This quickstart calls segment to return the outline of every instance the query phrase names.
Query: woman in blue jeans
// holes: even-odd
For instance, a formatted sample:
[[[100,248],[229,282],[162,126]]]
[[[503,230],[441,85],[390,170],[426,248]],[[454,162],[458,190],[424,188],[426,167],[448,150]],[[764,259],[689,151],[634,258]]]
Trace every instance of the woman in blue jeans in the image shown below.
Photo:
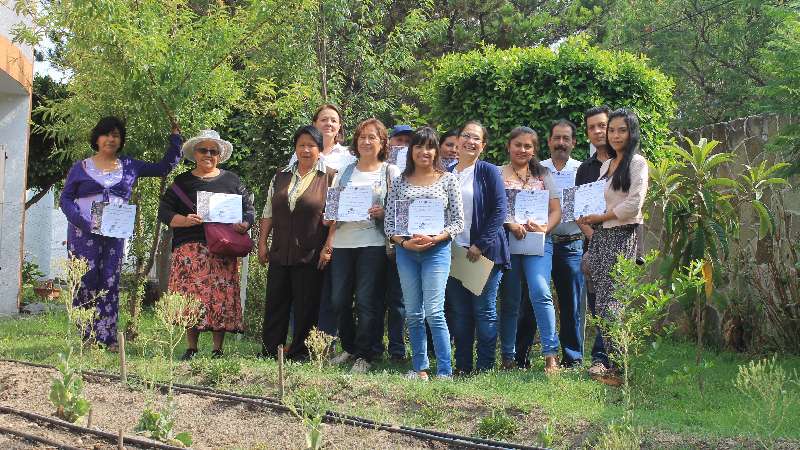
[[[351,369],[351,373],[367,373],[375,356],[374,349],[381,336],[377,332],[382,328],[378,321],[382,321],[383,295],[386,289],[386,276],[387,257],[383,229],[384,205],[391,179],[399,175],[399,168],[385,162],[388,149],[388,136],[384,124],[375,118],[362,122],[355,130],[353,138],[353,151],[358,158],[357,162],[346,166],[337,175],[333,182],[334,188],[357,187],[367,187],[374,193],[368,220],[337,222],[329,227],[328,242],[332,249],[332,258],[330,263],[332,320],[337,320],[343,352],[332,360],[342,363],[354,357],[355,361]],[[350,318],[354,295],[357,324],[353,328]]]
[[[439,152],[438,137],[433,129],[424,127],[415,131],[409,146],[405,171],[391,185],[386,208],[385,233],[396,245],[396,261],[402,289],[412,354],[413,369],[408,375],[412,378],[427,380],[429,364],[424,323],[426,320],[431,331],[437,363],[437,376],[443,378],[452,377],[450,335],[444,315],[444,300],[445,288],[450,269],[451,258],[450,239],[464,229],[463,209],[458,181],[454,175],[442,170]],[[408,232],[409,212],[413,202],[424,199],[432,199],[443,205],[444,227],[438,234],[412,234]]]
[[[507,369],[514,367],[515,345],[520,304],[522,295],[522,276],[527,282],[529,295],[540,334],[543,355],[545,359],[545,372],[549,373],[557,371],[559,366],[557,356],[559,349],[559,340],[556,328],[555,314],[550,287],[553,249],[551,238],[546,235],[543,255],[511,254],[511,269],[506,272],[503,285],[503,301],[501,307],[501,340],[502,366]],[[561,213],[557,189],[548,170],[539,163],[537,155],[539,148],[538,136],[535,131],[527,127],[518,127],[511,131],[507,145],[509,156],[509,163],[501,168],[505,189],[530,190],[549,190],[549,207],[547,223],[543,224],[532,221],[522,224],[511,221],[505,224],[510,239],[523,240],[528,232],[548,233],[560,223]]]
[[[494,266],[480,295],[476,295],[463,286],[462,282],[452,277],[448,280],[446,295],[455,347],[456,372],[462,374],[467,374],[473,371],[473,351],[476,346],[477,360],[475,365],[478,371],[490,370],[494,367],[497,336],[497,321],[496,298],[503,271],[510,267],[510,257],[507,238],[503,225],[507,212],[507,201],[502,177],[497,166],[478,159],[486,145],[488,138],[486,129],[477,121],[469,121],[459,131],[459,154],[458,163],[450,169],[458,178],[464,209],[464,230],[454,237],[455,244],[467,249],[466,258],[474,263],[482,256],[493,262]]]

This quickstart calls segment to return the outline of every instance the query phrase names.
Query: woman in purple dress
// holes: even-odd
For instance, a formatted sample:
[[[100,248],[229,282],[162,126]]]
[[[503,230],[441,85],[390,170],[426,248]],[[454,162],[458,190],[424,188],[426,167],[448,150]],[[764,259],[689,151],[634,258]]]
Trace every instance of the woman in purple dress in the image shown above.
[[[82,279],[82,283],[73,301],[74,306],[97,309],[97,315],[92,328],[84,331],[84,338],[95,340],[114,352],[117,348],[117,324],[119,295],[119,281],[124,239],[104,236],[92,232],[92,203],[126,204],[130,199],[133,186],[139,177],[156,177],[165,176],[180,162],[182,139],[177,126],[173,126],[168,149],[161,161],[152,163],[117,154],[124,147],[126,130],[124,123],[116,117],[105,117],[93,128],[89,141],[95,152],[93,156],[75,163],[69,171],[60,199],[60,206],[69,223],[67,235],[69,256],[86,259],[89,269]]]

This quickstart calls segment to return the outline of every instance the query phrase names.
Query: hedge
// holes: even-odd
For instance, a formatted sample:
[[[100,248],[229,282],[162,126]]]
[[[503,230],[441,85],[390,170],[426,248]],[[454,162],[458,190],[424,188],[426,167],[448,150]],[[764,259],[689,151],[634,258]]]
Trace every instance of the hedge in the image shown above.
[[[488,128],[490,139],[485,158],[498,163],[506,160],[505,142],[509,131],[519,125],[530,126],[539,133],[542,146],[541,158],[549,157],[546,142],[549,126],[555,119],[568,118],[578,125],[578,143],[572,155],[577,159],[584,159],[589,151],[582,114],[588,107],[605,104],[613,109],[624,107],[632,109],[638,114],[642,127],[643,150],[649,158],[658,158],[663,144],[669,137],[669,123],[674,116],[675,106],[672,96],[674,83],[659,71],[649,67],[646,59],[626,52],[605,50],[590,46],[584,39],[574,38],[564,42],[555,50],[545,47],[499,49],[488,47],[466,53],[446,55],[437,61],[423,90],[426,102],[430,108],[430,119],[441,127],[454,128],[471,119],[478,119]]]

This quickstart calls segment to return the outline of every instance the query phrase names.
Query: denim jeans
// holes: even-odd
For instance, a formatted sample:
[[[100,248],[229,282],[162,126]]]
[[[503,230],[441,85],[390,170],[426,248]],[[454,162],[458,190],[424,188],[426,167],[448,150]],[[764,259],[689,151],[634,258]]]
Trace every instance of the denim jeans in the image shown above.
[[[477,296],[463,286],[461,282],[451,277],[447,280],[446,301],[450,309],[451,319],[450,323],[455,345],[455,355],[456,369],[462,372],[469,373],[473,368],[473,350],[477,336],[477,360],[475,365],[478,371],[492,370],[495,362],[495,351],[497,339],[497,321],[496,300],[498,289],[503,273],[500,265],[495,265],[491,272],[481,295]]]
[[[440,243],[422,252],[417,252],[397,247],[396,258],[399,276],[402,288],[406,319],[412,351],[412,366],[415,371],[428,370],[427,342],[424,322],[427,321],[432,333],[437,362],[437,376],[452,376],[450,336],[444,314],[444,302],[446,285],[451,263],[451,245],[449,240]]]
[[[581,302],[584,286],[584,277],[581,268],[581,263],[583,252],[583,240],[553,244],[552,278],[559,302],[559,338],[563,351],[562,364],[571,365],[582,361],[582,331]]]
[[[381,337],[377,334],[379,315],[383,302],[381,296],[385,289],[385,278],[386,254],[383,245],[357,248],[334,248],[331,261],[331,312],[334,318],[339,318],[339,334],[343,349],[359,358],[372,360],[374,355],[373,350],[374,345]],[[352,324],[348,317],[352,318],[351,311],[355,293],[356,326],[352,329],[345,329]]]
[[[372,351],[376,354],[383,354],[384,349],[383,340],[384,328],[388,335],[388,354],[393,357],[404,358],[406,354],[406,347],[404,337],[405,320],[404,319],[405,313],[403,301],[403,295],[397,268],[395,257],[387,257],[385,291],[385,295],[381,294],[384,300],[379,311],[379,319],[377,323],[379,340]]]
[[[503,287],[503,300],[500,311],[501,354],[504,359],[515,359],[516,345],[520,306],[522,297],[523,276],[528,285],[528,294],[535,317],[535,326],[530,327],[524,323],[520,326],[529,327],[531,342],[537,328],[540,332],[543,356],[556,356],[559,348],[559,339],[556,328],[555,313],[550,286],[550,281],[552,266],[553,245],[549,237],[545,243],[545,251],[543,256],[525,255],[511,255],[511,269],[505,273]]]

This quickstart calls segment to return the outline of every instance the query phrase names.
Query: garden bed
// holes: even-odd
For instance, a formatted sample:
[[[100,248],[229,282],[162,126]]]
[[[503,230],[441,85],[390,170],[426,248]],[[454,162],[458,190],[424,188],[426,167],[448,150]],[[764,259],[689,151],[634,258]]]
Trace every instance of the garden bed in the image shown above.
[[[290,415],[239,403],[190,394],[176,393],[175,399],[178,409],[176,429],[191,432],[194,440],[193,448],[283,448],[290,449],[301,448],[305,442],[305,430],[298,419]],[[128,388],[110,380],[87,376],[85,392],[92,405],[93,427],[114,433],[122,429],[126,435],[131,435],[143,408],[153,396],[162,397],[162,395]],[[47,397],[51,378],[58,373],[54,370],[0,361],[0,404],[44,415],[50,415],[53,409]],[[397,434],[337,424],[323,424],[324,441],[334,448],[449,448],[443,444],[429,442]],[[0,417],[0,425],[33,434],[46,433],[52,440],[83,448],[114,448],[109,443],[49,427],[45,428],[33,422],[2,413]],[[9,442],[20,441],[15,438],[4,436]]]

